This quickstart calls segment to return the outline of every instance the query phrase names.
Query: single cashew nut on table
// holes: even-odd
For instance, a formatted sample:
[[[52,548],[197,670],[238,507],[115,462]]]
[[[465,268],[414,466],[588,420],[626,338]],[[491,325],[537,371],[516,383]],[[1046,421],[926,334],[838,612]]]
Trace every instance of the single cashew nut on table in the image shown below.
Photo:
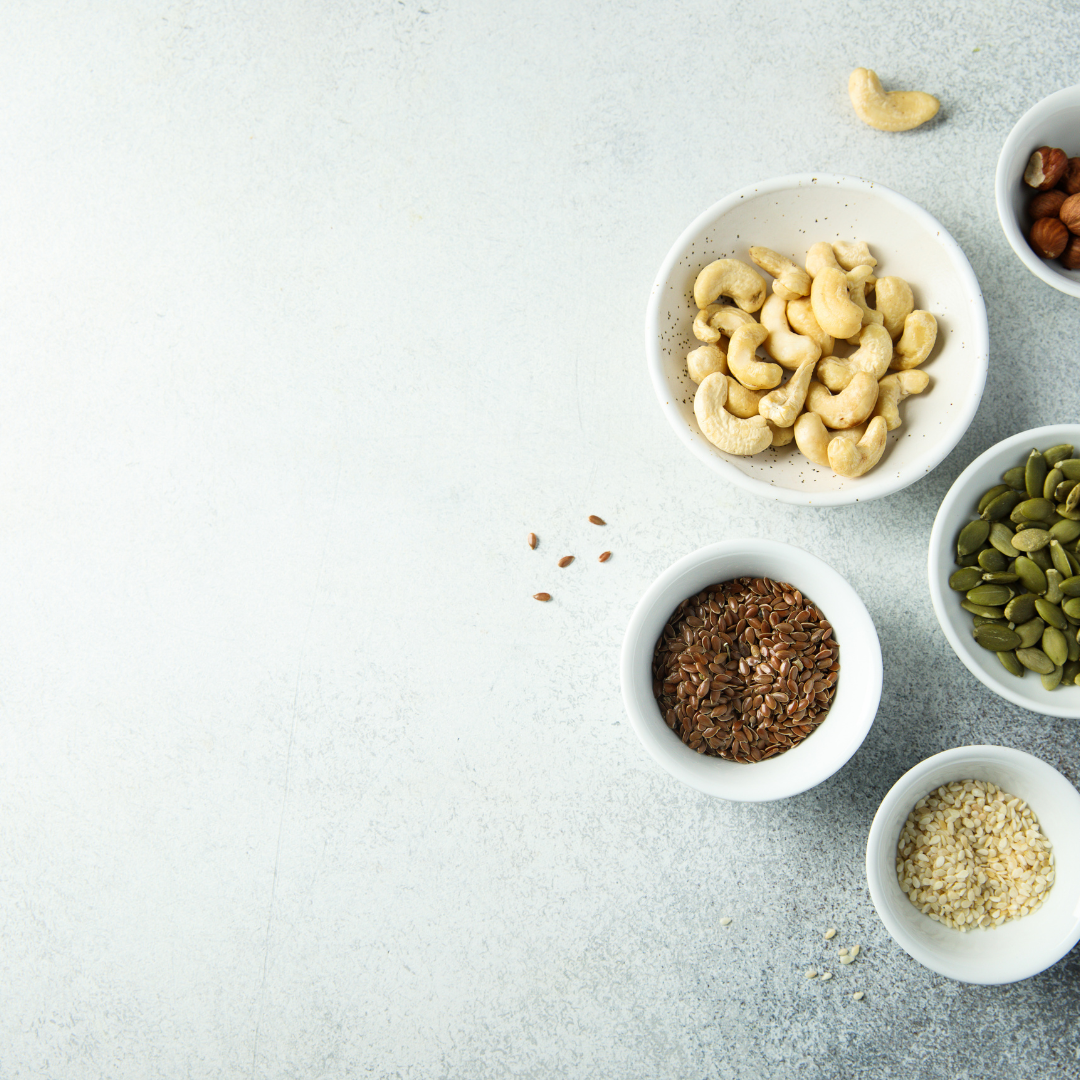
[[[851,101],[857,116],[865,123],[879,130],[892,132],[909,130],[926,122],[936,115],[940,107],[939,100],[929,94],[919,91],[898,91],[886,92],[876,74],[871,69],[857,68],[850,75],[848,88]]]
[[[794,439],[799,450],[807,459],[816,464],[829,467],[828,446],[831,436],[818,415],[810,412],[804,412],[797,419],[793,427]]]
[[[754,312],[760,308],[766,297],[766,282],[753,267],[739,260],[724,258],[710,263],[699,272],[694,284],[694,298],[699,308],[705,308],[714,303],[722,296],[730,297],[743,311]]]
[[[760,313],[761,323],[769,332],[762,345],[767,355],[786,369],[796,370],[807,361],[816,361],[821,355],[821,348],[812,338],[794,333],[790,329],[786,313],[788,304],[775,292],[765,302]]]
[[[884,317],[884,325],[895,342],[903,331],[906,318],[914,309],[914,299],[910,285],[902,278],[894,276],[885,276],[877,279],[875,286],[875,307]]]
[[[832,355],[835,344],[834,339],[821,328],[813,314],[812,303],[808,296],[789,301],[786,311],[786,317],[791,328],[797,333],[811,338],[818,344],[822,357]]]
[[[868,244],[864,241],[839,241],[832,244],[834,255],[837,262],[845,271],[852,271],[857,267],[865,265],[872,268],[877,265],[877,261],[869,251]]]
[[[887,372],[893,357],[893,347],[891,338],[883,326],[871,324],[863,327],[858,336],[859,349],[847,358],[831,357],[819,360],[816,373],[818,380],[833,392],[841,391],[849,384],[856,373],[861,371],[869,374],[876,380],[880,380]]]
[[[721,332],[710,324],[710,320],[722,307],[718,304],[712,304],[698,311],[693,323],[693,333],[698,340],[711,344],[715,344],[720,340]]]
[[[899,402],[914,394],[921,394],[929,384],[929,376],[923,371],[912,369],[887,375],[879,380],[879,392],[873,415],[884,419],[888,431],[896,430],[902,424],[898,407]]]
[[[767,392],[763,390],[752,390],[745,387],[735,379],[728,375],[728,395],[726,405],[727,410],[735,416],[744,419],[758,415],[760,402]]]
[[[880,417],[876,417],[870,421],[864,434],[857,441],[852,437],[836,437],[828,443],[828,452],[829,464],[837,474],[846,477],[860,477],[878,463],[884,451],[887,438],[886,421]]]
[[[817,277],[821,271],[827,268],[838,269],[843,269],[837,261],[832,245],[826,241],[821,241],[811,246],[807,253],[806,260],[806,269],[812,279]]]
[[[792,427],[803,408],[816,361],[810,359],[805,361],[784,385],[763,396],[759,404],[759,413],[782,429]]]
[[[844,271],[838,267],[825,267],[814,277],[811,292],[811,302],[814,315],[823,330],[835,338],[846,339],[856,334],[862,325],[862,310],[850,299],[847,279]]]
[[[729,372],[745,387],[756,390],[761,389],[767,390],[778,386],[783,376],[783,370],[779,365],[758,360],[755,355],[757,347],[762,344],[769,333],[767,328],[757,323],[753,323],[738,328],[730,338],[727,360]]]
[[[937,335],[937,325],[935,317],[929,311],[913,310],[905,318],[903,331],[895,347],[895,352],[890,365],[894,370],[904,371],[918,367],[927,359],[935,344]]]
[[[728,381],[726,376],[717,373],[708,376],[698,387],[694,401],[694,411],[701,431],[710,442],[722,451],[741,456],[759,453],[771,445],[773,436],[764,417],[759,415],[746,419],[739,419],[725,409],[728,391]]]
[[[710,374],[717,373],[726,374],[728,370],[726,354],[717,344],[706,344],[690,352],[687,357],[687,366],[688,374],[692,381],[699,384]]]
[[[844,390],[834,395],[820,382],[813,380],[807,390],[806,409],[819,415],[826,426],[833,429],[851,428],[865,420],[871,415],[878,396],[878,382],[873,376],[865,372],[857,372]]]
[[[752,260],[775,279],[773,291],[786,300],[809,295],[811,283],[810,275],[792,260],[768,248],[759,246],[750,246],[749,251]],[[778,284],[782,289],[777,289]]]

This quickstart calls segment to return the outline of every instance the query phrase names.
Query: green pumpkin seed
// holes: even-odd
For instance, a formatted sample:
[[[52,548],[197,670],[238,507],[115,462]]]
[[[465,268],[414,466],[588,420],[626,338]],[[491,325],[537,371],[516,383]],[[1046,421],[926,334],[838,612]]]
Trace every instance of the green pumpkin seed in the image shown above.
[[[1036,612],[1035,605],[1036,596],[1030,593],[1025,593],[1015,597],[1005,606],[1004,615],[1007,619],[1015,624],[1023,623],[1033,618]]]
[[[1073,458],[1056,463],[1056,467],[1060,468],[1066,478],[1070,480],[1080,480],[1080,459]]]
[[[957,550],[959,555],[964,556],[978,551],[986,541],[990,533],[990,524],[982,519],[978,519],[970,522],[962,528],[957,541]]]
[[[1059,513],[1077,510],[1077,503],[1080,502],[1080,484],[1069,492],[1066,498],[1064,508],[1064,512],[1059,509]]]
[[[1052,626],[1056,627],[1060,630],[1066,629],[1068,622],[1061,607],[1055,605],[1040,597],[1035,600],[1035,609],[1039,617]]]
[[[1010,565],[1010,560],[1000,552],[990,546],[980,551],[977,558],[978,565],[984,570],[990,572],[998,572],[1007,570]]]
[[[1051,691],[1057,688],[1061,681],[1063,670],[1059,664],[1050,674],[1042,674],[1040,678],[1043,686],[1046,690]]]
[[[974,603],[970,600],[964,599],[961,603],[961,607],[974,615],[979,615],[991,620],[997,620],[1005,618],[1004,612],[1001,607],[997,607],[981,605]]]
[[[995,521],[990,526],[988,537],[990,544],[1000,552],[1010,558],[1015,558],[1021,553],[1012,545],[1013,531],[1000,521]]]
[[[1006,669],[1012,674],[1017,677],[1024,677],[1026,670],[1022,664],[1018,661],[1014,652],[1010,651],[1006,652],[1000,652],[996,654],[999,660]]]
[[[1051,538],[1047,530],[1039,528],[1028,528],[1015,534],[1012,540],[1012,545],[1022,552],[1031,552],[1038,551],[1048,546]]]
[[[1065,479],[1058,484],[1053,494],[1054,502],[1065,502],[1069,492],[1077,485],[1078,481]]]
[[[1025,556],[1020,556],[1014,561],[1013,570],[1018,576],[1020,581],[1030,593],[1041,594],[1046,590],[1048,584],[1045,572],[1030,558]]]
[[[1041,646],[1044,653],[1057,665],[1063,665],[1068,658],[1068,646],[1066,635],[1056,627],[1050,626],[1044,632],[1041,639]]]
[[[1051,500],[1057,487],[1064,479],[1063,474],[1060,469],[1055,468],[1051,468],[1044,483],[1042,494],[1044,499]]]
[[[981,497],[977,506],[977,512],[981,514],[987,505],[999,496],[1011,490],[1008,485],[1003,483],[991,488]]]
[[[1040,674],[1050,674],[1056,666],[1042,650],[1037,648],[1022,648],[1015,651],[1016,659],[1025,667]]]
[[[1014,627],[1021,640],[1020,647],[1028,648],[1040,642],[1046,627],[1044,622],[1040,618],[1036,617]]]
[[[1040,522],[1048,520],[1056,511],[1055,504],[1048,499],[1038,497],[1025,500],[1017,504],[1012,513],[1012,520],[1023,520]]]
[[[1059,444],[1043,451],[1043,457],[1051,467],[1057,466],[1062,460],[1072,457],[1074,447],[1069,444]]]
[[[1064,601],[1061,606],[1061,610],[1066,615],[1074,619],[1080,619],[1080,597],[1073,597]]]
[[[1005,492],[995,497],[980,510],[980,514],[983,519],[990,521],[1002,519],[1009,515],[1024,498],[1024,493],[1013,490],[1008,488]]]
[[[1021,491],[1025,491],[1025,467],[1022,465],[1008,469],[1002,476],[1002,481],[1014,490]],[[1080,479],[1080,469],[1077,472],[1077,479]]]
[[[1057,513],[1063,518],[1070,521],[1080,521],[1080,509],[1076,508],[1071,509],[1067,508],[1068,499],[1065,505],[1059,504]],[[1073,498],[1071,492],[1069,498]]]
[[[1030,558],[1045,572],[1054,567],[1047,548],[1040,548],[1027,553]]]
[[[1055,570],[1060,574],[1063,579],[1072,576],[1071,565],[1064,549],[1058,540],[1054,538],[1051,531],[1051,539],[1049,545],[1049,551]]]
[[[1019,580],[1019,576],[1015,572],[1009,571],[1000,571],[998,572],[986,572],[982,573],[982,581],[987,583],[1000,584],[1011,584]]]
[[[974,636],[977,643],[984,648],[994,652],[1011,651],[1020,646],[1020,638],[1018,634],[1006,626],[1001,626],[990,623],[986,623],[974,629]]]
[[[1061,592],[1067,597],[1080,597],[1080,574],[1065,578],[1061,583],[1059,587]]]
[[[1074,660],[1070,658],[1063,667],[1062,685],[1074,685],[1078,674],[1080,674],[1080,658]]]
[[[1080,537],[1080,521],[1062,520],[1051,526],[1049,530],[1053,538],[1063,544],[1072,542]]]
[[[1074,575],[1080,575],[1080,557],[1066,548],[1065,551],[1070,563]]]
[[[969,567],[957,570],[949,577],[949,588],[965,593],[982,582],[982,573],[977,567]]]
[[[1006,585],[988,584],[981,584],[967,591],[966,597],[970,602],[982,606],[989,606],[1000,607],[1008,603],[1014,595],[1014,590]]]
[[[955,560],[956,565],[962,568],[978,565],[978,553],[973,553],[963,556],[957,556]]]
[[[978,627],[982,625],[990,624],[1011,627],[1011,624],[1004,618],[992,619],[977,615],[973,615],[973,623],[974,627]]]
[[[1049,467],[1041,452],[1033,448],[1025,464],[1025,489],[1030,498],[1035,498],[1041,496],[1043,486]]]
[[[1064,597],[1060,588],[1061,581],[1063,580],[1063,576],[1056,568],[1046,571],[1047,583],[1047,587],[1043,597],[1051,604],[1059,605]]]

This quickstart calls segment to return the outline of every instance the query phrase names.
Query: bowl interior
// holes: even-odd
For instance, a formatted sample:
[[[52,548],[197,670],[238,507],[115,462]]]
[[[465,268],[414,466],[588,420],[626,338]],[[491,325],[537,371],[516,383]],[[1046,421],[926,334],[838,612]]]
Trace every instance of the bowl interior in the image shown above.
[[[1080,796],[1068,780],[1046,763],[1030,755],[1003,747],[961,747],[935,756],[903,776],[885,798],[873,822],[867,848],[867,873],[872,899],[883,922],[900,945],[920,963],[948,977],[967,982],[989,984],[1009,982],[1032,976],[1062,957],[1080,940],[1080,865],[1070,841],[1080,821]],[[1054,849],[1056,880],[1044,905],[1034,913],[991,930],[958,931],[944,926],[919,912],[902,890],[896,876],[895,859],[900,830],[917,801],[943,784],[968,779],[988,781],[1028,802]]]
[[[1032,153],[1042,146],[1060,147],[1070,156],[1080,156],[1080,87],[1070,87],[1058,92],[1035,105],[1017,123],[1004,144],[999,160],[995,184],[999,215],[1006,237],[1023,263],[1042,280],[1073,296],[1080,296],[1080,271],[1067,270],[1055,261],[1042,260],[1030,247],[1027,236],[1032,220],[1026,209],[1035,193],[1023,180],[1023,174]]]
[[[911,201],[879,185],[843,177],[808,177],[769,182],[733,195],[702,215],[677,242],[660,272],[650,298],[647,338],[651,375],[660,403],[677,434],[697,457],[738,484],[767,497],[815,505],[832,505],[876,498],[910,484],[934,468],[955,445],[974,416],[985,382],[988,347],[985,309],[977,281],[963,253],[940,224]],[[699,431],[692,407],[696,387],[687,374],[686,354],[700,343],[693,336],[693,283],[700,269],[718,257],[734,257],[749,262],[749,245],[765,245],[803,264],[807,249],[818,240],[866,240],[879,263],[876,274],[903,276],[912,286],[917,307],[932,311],[939,323],[938,343],[924,367],[932,382],[925,394],[908,398],[902,406],[903,426],[890,435],[884,459],[865,477],[847,480],[805,459],[793,444],[745,458],[719,452]]]
[[[764,801],[791,796],[818,784],[839,769],[861,745],[876,715],[882,684],[882,661],[876,630],[860,598],[842,577],[820,560],[802,550],[769,540],[727,542],[699,550],[672,566],[648,590],[632,616],[624,643],[621,666],[624,700],[635,731],[651,755],[672,775],[703,792],[736,801]],[[677,603],[712,584],[744,576],[764,576],[792,584],[814,601],[833,626],[840,649],[841,670],[834,701],[826,719],[813,734],[796,747],[769,760],[750,766],[700,754],[688,748],[666,724],[651,690],[653,649]]]
[[[1022,432],[997,444],[975,459],[958,477],[942,502],[932,527],[928,553],[928,577],[932,603],[942,629],[960,660],[984,685],[1014,704],[1046,715],[1080,718],[1080,686],[1062,687],[1049,692],[1033,672],[1019,679],[1006,671],[993,653],[979,646],[972,637],[973,623],[971,615],[960,607],[963,596],[948,586],[948,579],[957,568],[954,560],[956,539],[963,525],[977,516],[975,510],[979,497],[998,482],[1006,469],[1022,463],[1032,448],[1043,450],[1056,444],[1071,443],[1080,451],[1080,425],[1053,425]]]

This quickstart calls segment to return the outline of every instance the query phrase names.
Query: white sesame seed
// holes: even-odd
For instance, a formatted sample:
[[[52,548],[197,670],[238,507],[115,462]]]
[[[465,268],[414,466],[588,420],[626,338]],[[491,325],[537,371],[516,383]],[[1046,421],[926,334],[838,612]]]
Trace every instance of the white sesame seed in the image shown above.
[[[825,972],[821,977],[822,981],[829,981],[833,976],[831,972]]]
[[[720,926],[729,926],[732,922],[732,917],[723,917],[719,920]]]
[[[862,1000],[864,996],[864,992],[860,991],[856,991],[852,996],[853,1000],[858,1001]]]
[[[843,965],[848,965],[852,963],[853,959],[850,955],[844,955],[839,958],[840,963]]]
[[[861,946],[857,944],[851,948],[849,953],[852,959],[858,956]]]
[[[824,933],[824,937],[826,940],[830,940],[836,936],[837,932],[836,928],[830,928]]]
[[[816,969],[810,968],[805,973],[805,978],[810,979],[814,978],[818,975]]]
[[[838,950],[838,954],[842,957],[847,955],[850,949],[843,947]]]

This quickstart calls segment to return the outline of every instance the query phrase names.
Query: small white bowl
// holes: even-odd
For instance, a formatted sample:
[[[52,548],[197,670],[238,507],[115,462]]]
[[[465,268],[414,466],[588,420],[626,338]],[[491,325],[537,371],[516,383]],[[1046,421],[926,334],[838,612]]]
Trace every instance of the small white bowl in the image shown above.
[[[1033,152],[1043,146],[1059,147],[1069,156],[1080,156],[1080,85],[1058,91],[1039,102],[1020,118],[1008,136],[999,155],[995,180],[995,197],[999,218],[1007,240],[1023,264],[1036,276],[1059,291],[1080,298],[1080,271],[1068,271],[1055,260],[1045,260],[1036,254],[1028,242],[1027,235],[1032,222],[1027,207],[1035,193],[1023,180],[1023,173]]]
[[[962,982],[991,985],[1007,983],[1031,977],[1063,958],[1080,940],[1080,865],[1073,840],[1080,823],[1080,795],[1064,776],[1042,760],[1024,752],[1000,746],[965,746],[944,751],[919,763],[900,778],[883,800],[871,825],[866,848],[866,868],[869,891],[877,913],[895,941],[912,957],[935,972]],[[1031,914],[990,930],[959,931],[943,925],[922,914],[902,891],[896,875],[896,849],[903,825],[918,800],[946,783],[968,780],[986,780],[1028,803],[1054,851],[1056,879],[1043,906]]]
[[[706,546],[677,561],[655,580],[636,607],[626,631],[621,656],[621,679],[624,702],[634,731],[655,760],[674,777],[707,794],[734,801],[756,802],[787,798],[819,784],[840,769],[863,743],[876,715],[882,687],[882,657],[875,627],[859,596],[844,579],[820,559],[799,548],[769,540],[743,539]],[[834,701],[823,723],[799,745],[766,761],[748,765],[700,754],[687,747],[665,722],[652,691],[652,664],[655,645],[677,604],[709,585],[745,576],[765,577],[792,584],[817,605],[834,628],[841,668]]]
[[[766,181],[732,193],[699,216],[676,241],[659,271],[647,305],[646,350],[652,384],[666,418],[687,449],[721,477],[761,497],[802,505],[835,506],[881,498],[914,483],[935,468],[958,443],[977,411],[986,378],[989,344],[986,311],[979,285],[965,255],[942,224],[909,199],[881,185],[861,179],[821,174],[804,174]],[[793,444],[745,458],[722,453],[700,433],[693,410],[695,387],[686,370],[686,354],[700,344],[693,336],[693,283],[700,269],[716,258],[733,257],[749,262],[750,244],[769,247],[803,264],[808,247],[817,241],[864,239],[879,262],[877,273],[904,277],[914,289],[916,306],[933,312],[939,323],[938,343],[924,367],[932,382],[926,393],[908,398],[901,407],[904,426],[890,435],[884,458],[860,479],[843,478],[805,459]]]
[[[1011,467],[1023,464],[1031,449],[1044,450],[1058,444],[1072,444],[1080,451],[1080,424],[1051,425],[1022,432],[994,445],[974,460],[960,475],[948,491],[939,508],[930,535],[928,554],[928,577],[931,599],[939,624],[960,660],[985,686],[1012,703],[1045,715],[1080,719],[1080,686],[1062,687],[1048,692],[1037,675],[1029,674],[1019,679],[1006,671],[994,653],[979,646],[972,637],[973,625],[972,615],[961,607],[962,595],[949,587],[948,579],[955,570],[956,540],[963,525],[977,517],[976,506],[983,493],[1000,482],[1002,474]]]

